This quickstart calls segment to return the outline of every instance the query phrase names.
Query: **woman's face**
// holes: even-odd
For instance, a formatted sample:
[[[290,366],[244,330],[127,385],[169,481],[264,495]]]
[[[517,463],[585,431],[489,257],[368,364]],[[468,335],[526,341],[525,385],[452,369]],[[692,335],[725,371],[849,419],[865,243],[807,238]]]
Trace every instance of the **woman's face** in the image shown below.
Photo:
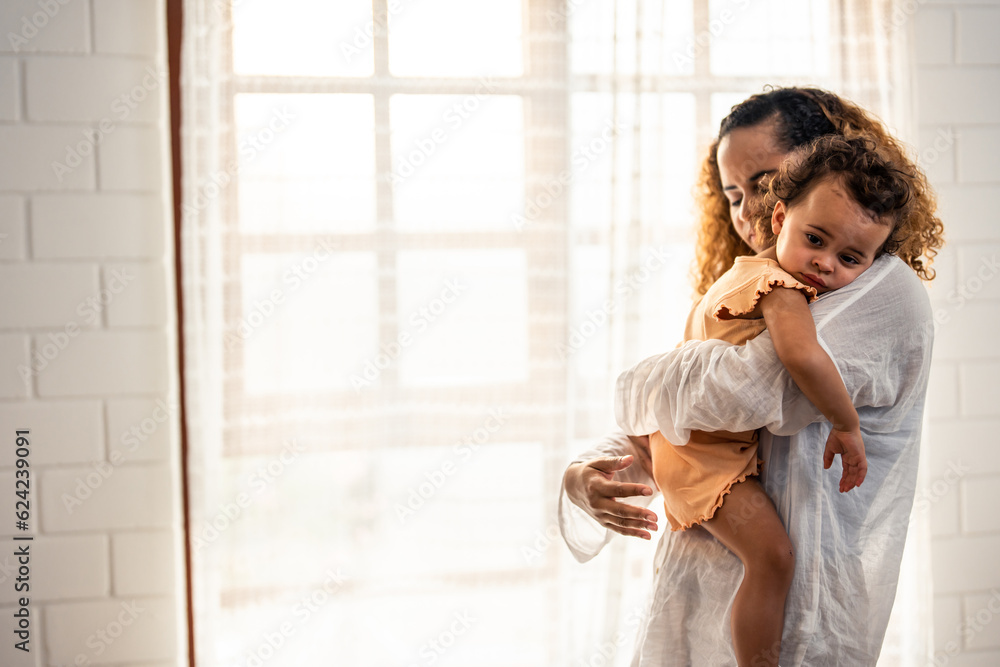
[[[757,184],[762,178],[775,172],[788,153],[776,145],[776,121],[766,121],[755,126],[735,129],[720,140],[717,152],[717,157],[723,190],[730,204],[730,212],[733,225],[738,235],[756,252],[766,249],[757,239],[746,215],[749,200],[757,196]]]

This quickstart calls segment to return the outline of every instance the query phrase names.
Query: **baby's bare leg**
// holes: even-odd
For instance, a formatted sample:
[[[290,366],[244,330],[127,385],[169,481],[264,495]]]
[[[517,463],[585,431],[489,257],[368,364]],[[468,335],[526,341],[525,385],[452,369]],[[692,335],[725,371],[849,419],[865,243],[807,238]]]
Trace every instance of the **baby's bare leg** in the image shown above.
[[[749,478],[734,485],[715,515],[701,525],[742,560],[745,570],[744,578],[733,602],[731,622],[734,649],[740,667],[762,667],[777,666],[783,625],[785,600],[792,581],[794,562],[791,542],[773,504],[756,479]]]

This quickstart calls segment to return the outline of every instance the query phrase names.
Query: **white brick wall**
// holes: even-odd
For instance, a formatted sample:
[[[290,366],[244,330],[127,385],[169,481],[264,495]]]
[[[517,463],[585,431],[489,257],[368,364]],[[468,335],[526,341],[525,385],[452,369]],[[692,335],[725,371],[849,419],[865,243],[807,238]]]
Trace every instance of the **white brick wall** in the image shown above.
[[[19,259],[25,257],[25,241],[26,237],[24,216],[24,203],[21,197],[0,195],[0,260],[13,259]]]
[[[0,4],[0,254],[0,517],[0,636],[0,665],[49,667],[74,664],[177,665],[185,664],[183,574],[180,560],[179,471],[176,347],[167,151],[164,0],[3,0]],[[32,430],[31,547],[31,654],[13,650],[16,560],[13,556],[14,464],[13,431],[26,426]],[[17,367],[37,366],[43,354],[46,367],[23,378]]]
[[[40,195],[33,198],[31,242],[34,257],[55,259],[116,258],[163,258],[162,230],[141,222],[159,215],[162,204],[159,196],[131,194]],[[0,199],[0,211],[11,210],[11,218],[15,217],[20,206],[20,200]],[[4,248],[10,239],[6,239],[0,249]]]
[[[948,321],[938,326],[930,399],[928,439],[932,476],[930,513],[933,538],[936,664],[963,667],[1000,664],[1000,448],[1000,352],[997,348],[1000,305],[1000,220],[995,202],[1000,195],[1000,38],[1000,2],[955,2],[921,2],[913,20],[917,61],[919,148],[926,158],[938,135],[952,133],[955,141],[925,166],[938,193],[948,244],[931,291],[936,311],[948,314]]]

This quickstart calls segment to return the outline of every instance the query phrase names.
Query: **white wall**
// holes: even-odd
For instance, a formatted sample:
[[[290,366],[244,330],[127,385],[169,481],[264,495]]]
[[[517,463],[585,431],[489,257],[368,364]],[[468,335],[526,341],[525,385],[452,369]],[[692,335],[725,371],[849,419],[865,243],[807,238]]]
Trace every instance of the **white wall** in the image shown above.
[[[939,195],[948,241],[931,294],[939,318],[929,403],[932,485],[925,499],[932,517],[937,666],[1000,666],[1000,392],[997,387],[1000,370],[1000,278],[1000,79],[1000,2],[921,2],[914,18],[921,155]]]
[[[74,664],[174,665],[183,653],[179,521],[176,353],[167,151],[166,82],[155,75],[165,72],[165,24],[162,0],[4,0],[0,7],[0,427],[0,662],[4,666]],[[30,654],[13,649],[14,576],[14,430],[31,429],[30,568]],[[37,353],[51,357],[46,366],[23,379],[17,368],[29,365]],[[101,130],[99,139],[87,139],[84,130]]]

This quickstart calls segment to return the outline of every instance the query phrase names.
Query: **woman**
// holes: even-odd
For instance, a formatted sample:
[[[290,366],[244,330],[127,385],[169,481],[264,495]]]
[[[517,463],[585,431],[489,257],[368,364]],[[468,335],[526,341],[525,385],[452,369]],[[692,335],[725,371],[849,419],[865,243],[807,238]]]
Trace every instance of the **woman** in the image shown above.
[[[789,533],[796,552],[795,575],[786,605],[781,655],[783,665],[876,664],[892,605],[916,478],[920,430],[933,334],[929,302],[919,280],[934,277],[926,264],[943,242],[933,196],[921,175],[915,184],[916,211],[897,257],[883,256],[855,283],[816,302],[812,308],[819,336],[836,362],[861,417],[870,467],[864,485],[848,494],[838,494],[838,475],[823,470],[822,453],[829,426],[788,378],[766,333],[741,348],[717,341],[692,342],[672,352],[643,361],[619,377],[615,414],[627,434],[661,432],[672,442],[685,443],[690,430],[746,430],[765,426],[760,439],[765,465],[763,482]],[[861,109],[823,90],[776,89],[741,102],[724,121],[702,171],[700,200],[702,215],[698,244],[696,284],[699,295],[741,255],[761,250],[744,214],[762,180],[796,147],[824,134],[865,135],[906,161],[904,152],[879,123]],[[657,548],[653,600],[637,646],[634,665],[735,665],[729,632],[729,610],[743,572],[739,560],[702,530],[666,534]],[[571,550],[581,562],[594,556],[615,533],[649,538],[656,525],[652,511],[615,500],[636,495],[648,505],[652,491],[647,440],[618,433],[568,467],[560,504],[560,527]]]

